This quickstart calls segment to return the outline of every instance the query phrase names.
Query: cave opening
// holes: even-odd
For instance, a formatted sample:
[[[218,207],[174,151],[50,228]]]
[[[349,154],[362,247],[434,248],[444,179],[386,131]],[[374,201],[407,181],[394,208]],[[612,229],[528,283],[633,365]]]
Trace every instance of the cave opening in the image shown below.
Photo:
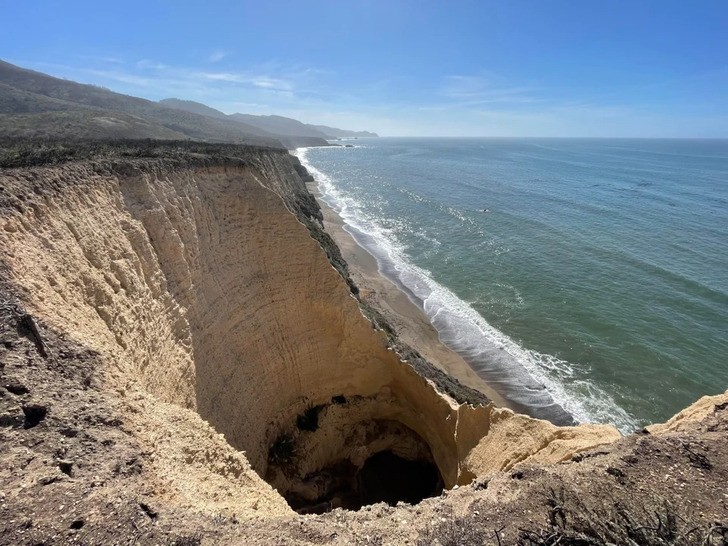
[[[404,458],[388,449],[374,454],[367,459],[362,467],[358,468],[347,460],[340,460],[328,466],[308,479],[321,481],[325,479],[329,485],[322,494],[314,500],[292,493],[285,495],[286,500],[293,509],[302,514],[321,514],[336,508],[351,510],[358,510],[364,506],[384,502],[393,506],[400,502],[416,504],[427,498],[439,495],[443,491],[444,483],[438,467],[432,460],[412,460]]]
[[[425,498],[441,494],[443,485],[439,470],[435,464],[429,461],[413,461],[405,459],[390,451],[382,451],[369,458],[359,472],[357,478],[362,506],[382,502],[395,506],[400,501],[415,505]]]

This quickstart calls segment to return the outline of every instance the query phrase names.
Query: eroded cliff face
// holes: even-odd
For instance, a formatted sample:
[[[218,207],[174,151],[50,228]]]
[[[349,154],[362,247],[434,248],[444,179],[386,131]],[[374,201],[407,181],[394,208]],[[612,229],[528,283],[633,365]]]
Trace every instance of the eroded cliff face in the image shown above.
[[[366,472],[394,472],[398,465],[431,477],[430,486],[413,497],[415,501],[493,471],[507,469],[524,462],[554,463],[620,436],[612,426],[558,427],[502,409],[458,403],[416,372],[390,348],[390,339],[363,315],[334,250],[321,242],[318,211],[286,152],[251,150],[224,160],[195,155],[174,159],[112,159],[2,172],[0,239],[8,281],[30,314],[79,345],[99,353],[104,395],[118,401],[138,442],[151,457],[157,493],[212,513],[273,516],[289,513],[289,507],[271,485],[295,507],[325,511],[335,505],[356,508],[366,500],[387,500],[366,481]]]

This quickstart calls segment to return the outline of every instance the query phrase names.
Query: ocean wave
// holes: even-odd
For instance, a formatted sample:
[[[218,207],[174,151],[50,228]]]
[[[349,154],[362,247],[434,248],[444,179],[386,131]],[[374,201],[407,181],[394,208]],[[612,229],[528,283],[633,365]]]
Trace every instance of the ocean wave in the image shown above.
[[[430,272],[411,263],[404,246],[398,239],[396,230],[382,225],[381,221],[368,215],[354,197],[341,191],[329,176],[312,165],[308,157],[308,149],[298,149],[296,153],[302,163],[316,179],[322,199],[338,213],[345,223],[345,229],[376,258],[380,272],[398,285],[426,314],[438,332],[442,342],[460,354],[481,377],[507,400],[514,409],[561,424],[569,424],[572,416],[576,421],[612,423],[625,433],[637,428],[635,420],[615,402],[609,394],[590,382],[577,378],[573,364],[556,357],[528,349],[491,325],[468,303],[433,278]],[[522,297],[518,303],[523,306]]]

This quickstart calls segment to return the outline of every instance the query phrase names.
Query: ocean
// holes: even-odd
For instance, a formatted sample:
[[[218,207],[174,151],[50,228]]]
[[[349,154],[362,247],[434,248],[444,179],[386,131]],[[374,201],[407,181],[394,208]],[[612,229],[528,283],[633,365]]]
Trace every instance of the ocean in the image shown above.
[[[666,419],[701,396],[726,391],[728,381],[728,140],[420,138],[372,138],[341,141],[354,146],[299,149],[298,155],[317,180],[323,200],[342,216],[348,231],[378,259],[380,271],[401,287],[428,315],[444,343],[461,354],[476,371],[516,409],[562,424],[569,421],[612,423],[625,433]]]

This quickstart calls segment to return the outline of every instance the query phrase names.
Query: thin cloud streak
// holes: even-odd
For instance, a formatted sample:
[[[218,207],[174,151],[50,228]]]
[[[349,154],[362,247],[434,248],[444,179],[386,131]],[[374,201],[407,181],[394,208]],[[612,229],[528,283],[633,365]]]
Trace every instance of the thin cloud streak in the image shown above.
[[[212,52],[208,58],[208,61],[212,63],[217,63],[223,60],[228,54],[226,51],[222,50],[216,50]]]
[[[376,131],[382,135],[445,136],[627,136],[639,137],[662,136],[684,136],[685,127],[701,127],[696,136],[720,136],[725,117],[703,115],[705,110],[666,115],[649,101],[620,103],[619,97],[585,97],[583,93],[556,96],[549,89],[514,85],[497,75],[445,76],[436,87],[426,90],[416,99],[411,96],[404,98],[395,92],[402,80],[381,80],[369,82],[351,91],[344,86],[338,87],[333,73],[311,67],[270,62],[239,70],[223,62],[218,70],[173,66],[155,60],[143,59],[135,62],[117,63],[99,61],[84,68],[56,64],[17,62],[62,77],[107,87],[119,92],[156,100],[172,97],[199,101],[227,113],[279,114],[292,117],[308,123],[319,123],[347,128]]]
[[[502,102],[519,100],[532,99],[527,95],[534,90],[527,87],[503,87],[503,78],[494,76],[488,77],[455,75],[446,77],[441,93],[446,97],[457,100],[476,101],[498,101]]]
[[[149,59],[143,59],[130,64],[106,63],[101,67],[78,68],[60,64],[42,63],[22,63],[60,76],[101,85],[124,84],[124,89],[117,89],[121,92],[140,95],[154,99],[176,96],[183,98],[194,98],[204,101],[226,95],[240,97],[240,94],[251,94],[245,102],[260,104],[267,102],[259,100],[261,94],[291,99],[296,97],[297,84],[289,78],[280,77],[274,74],[248,71],[202,71],[191,68],[175,67]],[[316,73],[315,69],[306,69],[291,73],[292,75],[303,74],[302,82],[310,83]],[[316,89],[302,89],[301,92],[311,95],[317,95]],[[193,97],[183,96],[190,93]],[[282,68],[281,73],[288,72]]]
[[[142,59],[135,64],[138,69],[147,70],[162,71],[167,70],[170,68],[168,65],[154,61],[146,59]]]

